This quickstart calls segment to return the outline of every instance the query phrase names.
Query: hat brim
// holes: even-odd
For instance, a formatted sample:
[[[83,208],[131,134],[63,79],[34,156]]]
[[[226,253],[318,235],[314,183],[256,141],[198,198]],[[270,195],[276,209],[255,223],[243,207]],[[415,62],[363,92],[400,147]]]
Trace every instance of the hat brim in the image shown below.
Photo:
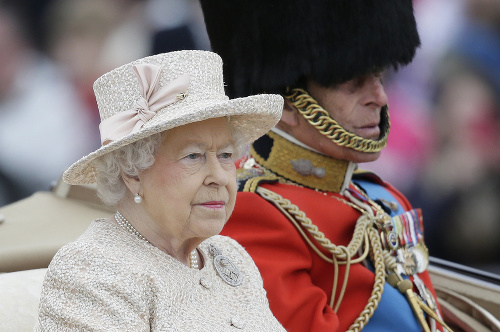
[[[247,145],[266,133],[279,121],[283,108],[283,98],[279,95],[262,94],[222,101],[218,100],[203,100],[189,104],[188,109],[180,108],[172,112],[165,112],[159,111],[157,115],[144,125],[140,131],[126,136],[119,140],[114,141],[85,156],[70,166],[63,174],[63,180],[69,184],[78,185],[95,183],[96,171],[92,164],[93,160],[124,146],[155,134],[180,126],[213,118],[230,117],[230,124]]]

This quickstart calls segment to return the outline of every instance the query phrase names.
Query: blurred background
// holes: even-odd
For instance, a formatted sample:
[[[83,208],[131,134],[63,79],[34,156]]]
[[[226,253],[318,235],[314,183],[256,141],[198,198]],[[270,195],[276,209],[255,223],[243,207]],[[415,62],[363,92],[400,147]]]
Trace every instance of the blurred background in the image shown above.
[[[392,129],[388,145],[379,160],[362,166],[373,170],[404,193],[414,206],[423,208],[426,239],[431,255],[500,275],[500,0],[414,0],[416,17],[422,44],[413,63],[400,71],[386,73],[384,82],[389,99]],[[37,191],[50,189],[68,166],[100,145],[98,126],[100,121],[92,89],[93,82],[102,74],[118,66],[144,56],[182,49],[210,49],[198,0],[0,0],[0,207],[26,197]]]

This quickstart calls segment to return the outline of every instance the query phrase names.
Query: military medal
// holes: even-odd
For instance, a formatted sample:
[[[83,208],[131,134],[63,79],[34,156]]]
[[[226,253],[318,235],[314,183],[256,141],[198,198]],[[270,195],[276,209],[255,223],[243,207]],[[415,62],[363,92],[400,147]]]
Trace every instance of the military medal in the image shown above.
[[[408,276],[413,275],[417,273],[417,264],[416,259],[414,253],[410,250],[406,248],[402,248],[397,251],[398,263],[402,264],[402,266],[404,274]]]
[[[391,217],[386,213],[378,212],[376,218],[376,224],[380,234],[381,241],[383,248],[390,252],[394,252],[399,246],[399,242],[398,237],[394,230]]]
[[[421,242],[416,245],[416,246],[411,248],[415,256],[415,257],[417,264],[417,273],[421,273],[425,271],[427,268],[429,261],[429,256],[428,249],[425,244],[425,243]]]
[[[405,212],[392,218],[393,229],[399,243],[399,247],[397,250],[397,261],[402,267],[403,273],[409,276],[425,271],[428,264],[428,254],[427,249],[423,243],[423,219],[421,209],[413,209],[413,210]]]
[[[415,275],[413,279],[415,279],[413,281],[419,292],[419,293],[428,306],[434,311],[437,309],[437,305],[433,295],[431,293],[424,283],[418,276],[419,275]]]
[[[211,244],[209,247],[209,251],[212,256],[214,256],[214,261],[213,259],[214,266],[219,276],[227,283],[232,286],[239,286],[242,282],[243,277],[236,265],[228,258],[222,254],[220,250]]]

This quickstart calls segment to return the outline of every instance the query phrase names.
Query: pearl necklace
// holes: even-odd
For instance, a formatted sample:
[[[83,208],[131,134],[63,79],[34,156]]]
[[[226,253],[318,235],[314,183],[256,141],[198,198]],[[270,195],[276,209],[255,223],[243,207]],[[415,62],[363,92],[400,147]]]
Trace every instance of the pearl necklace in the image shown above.
[[[130,232],[131,234],[135,235],[145,242],[150,243],[144,236],[138,232],[122,214],[118,211],[117,211],[115,215],[115,219],[120,226]],[[190,254],[189,258],[190,262],[190,268],[197,269],[199,269],[197,250],[195,248]]]
[[[198,270],[199,268],[198,260],[197,255],[197,251],[195,248],[190,254],[190,268]]]
[[[130,233],[135,235],[146,242],[149,243],[149,241],[138,232],[130,223],[125,217],[124,218],[118,210],[115,215],[115,218],[118,224],[122,227],[129,231]]]

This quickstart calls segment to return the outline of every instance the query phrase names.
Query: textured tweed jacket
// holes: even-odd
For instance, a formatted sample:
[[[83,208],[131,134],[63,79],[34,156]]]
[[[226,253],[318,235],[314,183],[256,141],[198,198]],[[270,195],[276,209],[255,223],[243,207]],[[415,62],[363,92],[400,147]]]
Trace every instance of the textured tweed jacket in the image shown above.
[[[111,222],[101,219],[93,222],[89,228],[78,240],[61,248],[50,264],[43,286],[38,321],[35,331],[238,331],[285,331],[270,311],[262,280],[258,270],[248,253],[235,240],[222,236],[214,236],[203,242],[199,247],[205,265],[200,271],[189,268],[167,254]],[[223,280],[216,271],[213,256],[209,251],[210,243],[237,266],[243,278],[240,286],[233,286]]]

